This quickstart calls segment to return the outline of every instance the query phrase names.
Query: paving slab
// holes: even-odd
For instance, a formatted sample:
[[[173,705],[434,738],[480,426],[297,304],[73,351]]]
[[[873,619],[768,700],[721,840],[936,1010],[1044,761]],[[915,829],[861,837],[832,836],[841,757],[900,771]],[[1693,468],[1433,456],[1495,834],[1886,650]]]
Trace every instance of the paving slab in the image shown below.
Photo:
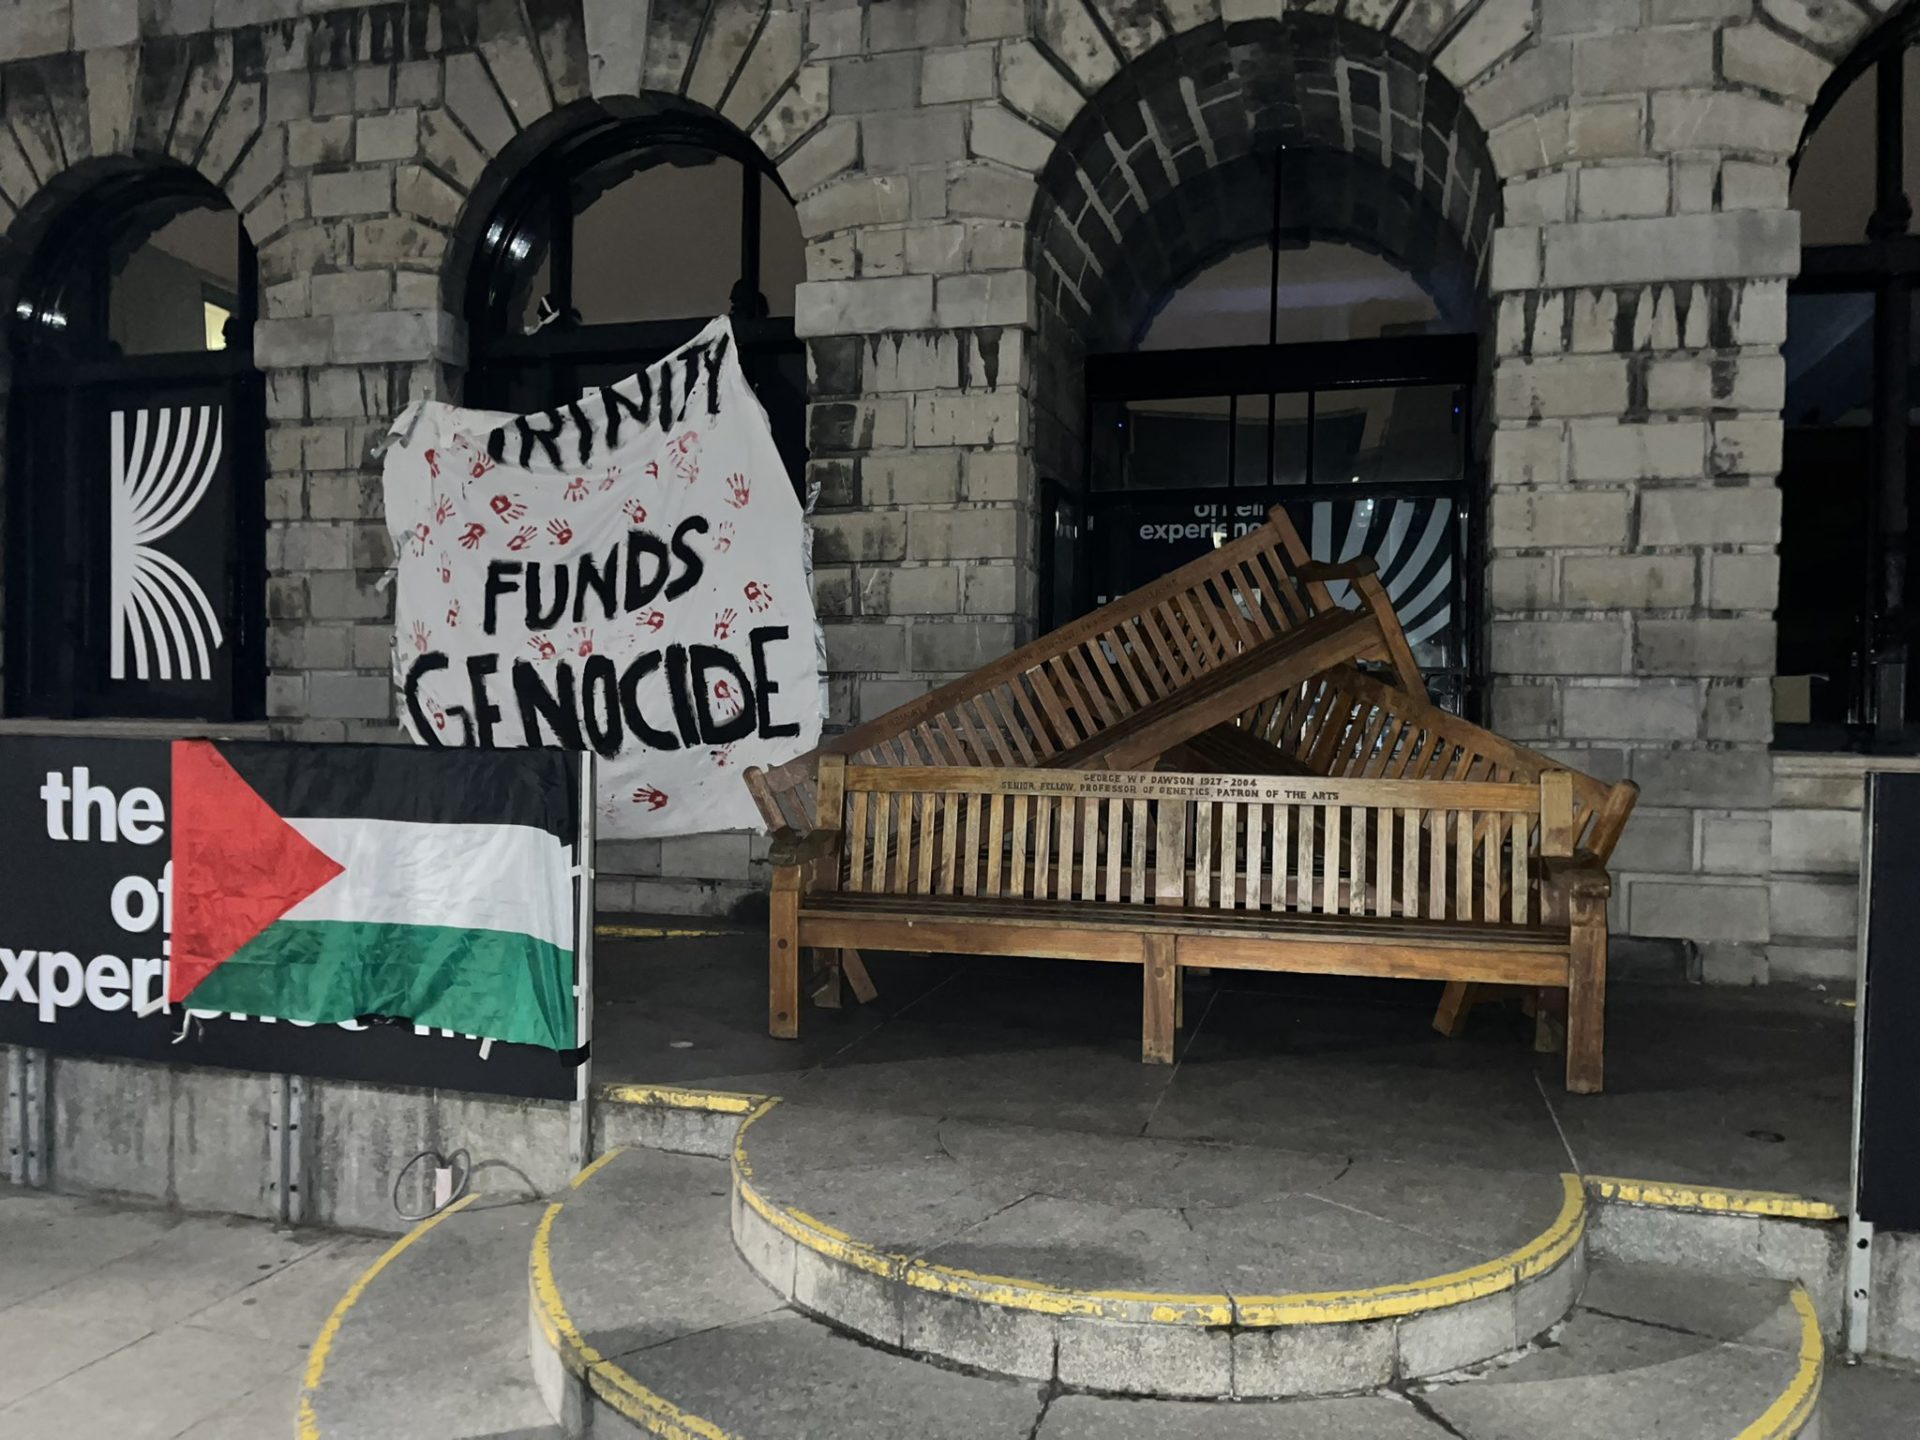
[[[1416,1386],[1415,1393],[1466,1440],[1533,1440],[1548,1434],[1559,1440],[1603,1440],[1623,1434],[1707,1437],[1744,1435],[1794,1385],[1800,1366],[1799,1321],[1790,1286],[1779,1282],[1723,1283],[1696,1272],[1669,1273],[1596,1262],[1587,1291],[1661,1319],[1640,1320],[1578,1307],[1547,1345],[1515,1362],[1464,1381]],[[1711,1293],[1697,1303],[1684,1300],[1689,1284]],[[1796,1342],[1781,1343],[1790,1330]]]
[[[1570,1097],[1561,1083],[1561,1057],[1531,1052],[1531,1024],[1509,1006],[1479,1006],[1460,1040],[1446,1040],[1430,1030],[1437,985],[1339,978],[1220,973],[1189,979],[1187,1019],[1172,1068],[1138,1064],[1139,979],[1126,967],[1002,959],[867,955],[881,995],[874,1005],[806,1010],[797,1043],[766,1036],[764,934],[743,929],[715,939],[602,942],[596,1066],[599,1078],[772,1093],[855,1111],[1247,1146],[1371,1162],[1420,1161],[1493,1172],[1582,1173],[1788,1191],[1838,1201],[1847,1191],[1852,1015],[1822,996],[1774,986],[1760,990],[1616,984],[1609,999],[1608,1094]]]
[[[1557,1172],[1491,1173],[1205,1141],[1177,1141],[1066,1128],[881,1113],[871,1117],[802,1095],[757,1118],[741,1135],[755,1188],[765,1199],[819,1220],[869,1245],[967,1270],[1070,1289],[1259,1295],[1404,1284],[1476,1265],[1517,1249],[1549,1229],[1561,1210],[1565,1191]]]
[[[1336,1399],[1222,1403],[1133,1400],[1064,1394],[1049,1407],[1034,1440],[1163,1440],[1174,1435],[1183,1440],[1448,1440],[1449,1432],[1403,1397],[1392,1395]]]
[[[560,1433],[542,1407],[528,1367],[523,1303],[530,1245],[546,1205],[537,1197],[484,1196],[414,1236],[369,1283],[342,1319],[317,1389],[308,1396],[319,1440],[498,1440],[506,1436],[559,1440]]]
[[[1883,1440],[1920,1434],[1920,1372],[1895,1370],[1868,1364],[1830,1364],[1823,1387],[1822,1440]]]

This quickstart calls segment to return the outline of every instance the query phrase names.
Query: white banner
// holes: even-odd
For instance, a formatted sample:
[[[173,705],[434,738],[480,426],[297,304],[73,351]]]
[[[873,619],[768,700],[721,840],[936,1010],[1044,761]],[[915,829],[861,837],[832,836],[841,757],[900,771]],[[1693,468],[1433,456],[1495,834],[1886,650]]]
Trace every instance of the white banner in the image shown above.
[[[600,757],[600,834],[621,840],[761,827],[740,775],[749,765],[774,766],[814,746],[820,737],[822,687],[806,557],[806,522],[760,406],[741,371],[729,322],[720,319],[657,365],[555,411],[521,417],[421,401],[396,420],[384,470],[386,512],[398,554],[394,672],[403,723],[414,740],[431,745],[591,747]]]

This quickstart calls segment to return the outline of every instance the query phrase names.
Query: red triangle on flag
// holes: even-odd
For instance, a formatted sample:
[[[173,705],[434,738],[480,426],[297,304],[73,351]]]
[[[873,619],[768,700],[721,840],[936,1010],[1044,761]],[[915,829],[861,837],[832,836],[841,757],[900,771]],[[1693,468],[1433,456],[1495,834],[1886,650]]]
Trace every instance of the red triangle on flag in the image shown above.
[[[183,740],[172,743],[172,925],[168,1001],[183,1002],[207,975],[280,917],[343,872],[343,866],[315,846],[277,814],[234,769],[211,741]]]

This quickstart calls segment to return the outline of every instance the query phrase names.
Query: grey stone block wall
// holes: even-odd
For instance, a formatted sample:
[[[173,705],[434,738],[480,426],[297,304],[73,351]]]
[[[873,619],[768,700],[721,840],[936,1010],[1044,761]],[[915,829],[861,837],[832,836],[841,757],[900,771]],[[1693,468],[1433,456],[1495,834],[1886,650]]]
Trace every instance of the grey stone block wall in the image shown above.
[[[1780,801],[1769,755],[1786,281],[1799,263],[1787,168],[1818,87],[1891,4],[1532,0],[1314,0],[660,0],[638,7],[611,0],[417,0],[381,7],[288,0],[0,0],[0,226],[68,167],[95,155],[168,154],[224,187],[259,247],[263,293],[256,351],[269,383],[270,710],[281,733],[319,738],[391,736],[390,602],[371,441],[411,395],[455,396],[465,358],[452,245],[474,190],[594,97],[679,94],[740,127],[773,159],[797,203],[808,250],[796,325],[808,342],[821,611],[828,630],[832,722],[853,724],[1006,650],[1034,630],[1039,482],[1078,474],[1083,353],[1121,340],[1211,247],[1263,232],[1257,158],[1283,139],[1297,152],[1299,222],[1352,235],[1453,285],[1442,306],[1484,319],[1488,662],[1494,728],[1643,789],[1643,809],[1620,853],[1615,922],[1625,934],[1694,946],[1725,976],[1764,972],[1776,937],[1804,951],[1798,969],[1836,964],[1842,914],[1819,871],[1789,870],[1810,819]],[[763,864],[745,836],[607,859],[607,903],[720,908],[757,886]],[[1385,166],[1390,181],[1360,181],[1351,155]]]

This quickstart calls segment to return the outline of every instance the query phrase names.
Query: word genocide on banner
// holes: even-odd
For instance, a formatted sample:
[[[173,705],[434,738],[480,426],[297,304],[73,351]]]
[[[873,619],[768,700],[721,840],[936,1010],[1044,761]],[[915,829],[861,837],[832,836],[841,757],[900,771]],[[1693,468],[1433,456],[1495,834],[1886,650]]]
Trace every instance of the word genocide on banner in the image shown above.
[[[424,745],[590,749],[600,757],[600,831],[610,838],[645,838],[760,826],[740,773],[750,766],[775,766],[815,745],[822,725],[816,623],[809,586],[806,520],[761,408],[741,369],[730,325],[721,319],[657,364],[555,410],[519,417],[420,401],[397,419],[384,467],[386,510],[398,554],[394,672],[405,729]]]

